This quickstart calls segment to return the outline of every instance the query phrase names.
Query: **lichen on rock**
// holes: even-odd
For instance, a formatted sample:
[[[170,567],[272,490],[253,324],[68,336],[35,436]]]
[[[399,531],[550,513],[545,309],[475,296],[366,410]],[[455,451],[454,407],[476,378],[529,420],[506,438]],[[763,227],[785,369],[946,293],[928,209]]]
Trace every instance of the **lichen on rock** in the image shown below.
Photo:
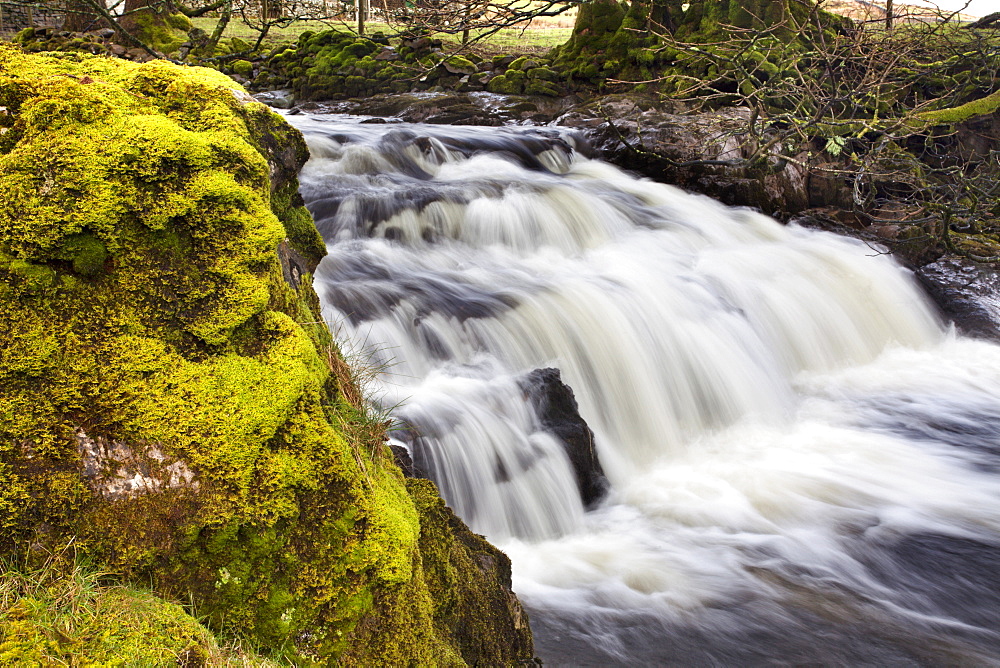
[[[0,204],[0,500],[0,553],[20,554],[28,546],[53,548],[68,541],[104,567],[153,585],[164,596],[190,600],[213,627],[239,631],[270,650],[301,662],[376,663],[403,650],[418,664],[511,663],[532,657],[527,624],[500,627],[482,621],[484,605],[496,619],[522,619],[520,606],[494,572],[471,571],[460,564],[507,559],[454,520],[433,540],[443,510],[428,503],[426,489],[411,492],[384,442],[384,425],[367,415],[320,314],[310,276],[325,249],[297,193],[296,173],[308,154],[300,134],[216,71],[154,62],[140,64],[74,54],[27,55],[9,46],[0,48]],[[462,616],[461,634],[491,639],[492,655],[475,654],[446,621]],[[436,598],[445,578],[457,605],[443,612]]]

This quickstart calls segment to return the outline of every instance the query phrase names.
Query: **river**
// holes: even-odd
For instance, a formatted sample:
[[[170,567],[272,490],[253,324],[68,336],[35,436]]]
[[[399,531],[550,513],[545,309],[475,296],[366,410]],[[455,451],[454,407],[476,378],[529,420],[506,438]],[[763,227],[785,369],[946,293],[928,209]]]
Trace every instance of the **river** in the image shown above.
[[[348,355],[378,372],[365,389],[398,423],[395,435],[462,518],[511,555],[515,590],[530,611],[537,652],[547,665],[644,666],[848,665],[853,666],[1000,665],[1000,346],[959,336],[941,321],[910,275],[877,247],[792,225],[633,176],[581,154],[574,134],[554,128],[475,128],[363,123],[343,116],[289,116],[307,137],[312,157],[301,173],[301,191],[330,250],[314,276],[326,317]],[[531,371],[552,366],[573,390],[610,484],[604,500],[585,509],[561,441],[544,427],[524,383]]]

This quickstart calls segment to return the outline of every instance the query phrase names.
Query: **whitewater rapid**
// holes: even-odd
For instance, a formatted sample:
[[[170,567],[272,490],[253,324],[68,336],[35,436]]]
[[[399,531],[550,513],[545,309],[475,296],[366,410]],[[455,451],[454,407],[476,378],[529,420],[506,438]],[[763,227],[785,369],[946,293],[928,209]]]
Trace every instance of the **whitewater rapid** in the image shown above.
[[[512,556],[515,590],[530,608],[539,654],[551,665],[1000,665],[1000,346],[960,337],[941,323],[909,274],[875,247],[791,225],[630,175],[581,154],[576,136],[556,128],[500,129],[360,124],[355,118],[290,116],[307,137],[312,157],[301,173],[301,190],[330,251],[314,276],[325,314],[345,350],[383,371],[366,390],[399,421],[396,437],[460,516]],[[607,497],[586,510],[561,441],[543,427],[524,380],[534,369],[556,367],[577,398],[609,482]]]

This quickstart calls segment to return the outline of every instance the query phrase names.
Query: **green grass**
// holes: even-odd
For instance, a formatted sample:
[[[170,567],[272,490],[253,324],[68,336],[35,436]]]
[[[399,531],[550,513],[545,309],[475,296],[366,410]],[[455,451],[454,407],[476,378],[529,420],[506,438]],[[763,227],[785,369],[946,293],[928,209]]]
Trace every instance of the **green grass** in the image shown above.
[[[230,644],[221,646],[210,632],[179,605],[159,598],[147,590],[116,583],[111,576],[64,553],[36,567],[26,567],[7,561],[0,561],[0,666],[91,666],[274,666],[278,665]]]
[[[469,48],[480,54],[510,53],[525,54],[543,53],[567,41],[572,31],[572,21],[564,20],[537,24],[528,28],[504,28],[481,41],[477,41]],[[263,50],[274,49],[277,45],[294,42],[302,32],[326,30],[332,28],[347,32],[355,32],[357,27],[354,22],[299,20],[285,27],[272,27],[263,43]],[[235,18],[227,27],[223,36],[227,38],[236,37],[252,43],[256,40],[258,32]],[[389,25],[380,21],[367,21],[366,34],[380,33],[391,35],[398,29],[398,25]],[[434,36],[444,42],[446,48],[453,49],[460,45],[461,38],[459,34],[438,33]],[[195,26],[209,33],[215,28],[217,18],[197,18],[192,21]],[[471,33],[472,40],[487,31],[479,30]]]

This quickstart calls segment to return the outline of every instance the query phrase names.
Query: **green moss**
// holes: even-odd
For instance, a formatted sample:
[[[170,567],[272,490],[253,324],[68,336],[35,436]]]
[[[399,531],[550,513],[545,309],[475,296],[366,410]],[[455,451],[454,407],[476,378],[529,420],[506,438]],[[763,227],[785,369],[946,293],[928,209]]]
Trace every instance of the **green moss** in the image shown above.
[[[527,81],[524,87],[525,94],[532,95],[539,95],[555,97],[560,95],[560,90],[550,83],[541,79],[532,79]]]
[[[187,39],[186,28],[177,28],[174,24],[182,23],[172,15],[160,14],[152,11],[144,11],[132,16],[136,27],[136,36],[155,50],[164,54],[174,53]]]
[[[326,99],[367,94],[376,91],[375,81],[393,79],[414,78],[414,70],[399,63],[390,63],[375,60],[374,55],[382,48],[373,41],[333,30],[312,34],[308,39],[299,39],[299,49],[276,52],[260,70],[253,84],[259,87],[276,80],[287,82],[295,92],[297,99]],[[436,60],[428,66],[436,66]]]
[[[560,79],[559,73],[551,68],[545,67],[537,67],[527,70],[526,74],[529,79],[539,79],[552,82]]]
[[[935,124],[945,124],[958,123],[974,117],[992,113],[1000,108],[1000,90],[986,96],[956,107],[920,113],[919,118]]]
[[[508,65],[508,70],[521,70],[523,65],[528,59],[525,55],[517,58]]]
[[[167,22],[172,28],[186,32],[188,32],[194,27],[190,19],[185,15],[179,12],[166,15]]]
[[[460,55],[452,55],[443,61],[443,64],[452,72],[464,74],[472,74],[478,71],[477,66],[470,60]]]
[[[486,86],[489,92],[500,94],[518,94],[522,92],[523,88],[520,82],[505,75],[498,75],[491,79]]]
[[[244,77],[251,77],[253,70],[253,64],[246,60],[235,60],[230,66],[233,72]]]
[[[252,49],[252,45],[248,42],[238,37],[234,36],[229,39],[229,46],[232,53],[249,53]]]
[[[421,511],[384,445],[384,425],[348,399],[358,392],[322,321],[310,277],[325,249],[297,194],[296,175],[307,155],[302,137],[276,114],[248,98],[230,78],[212,70],[86,57],[29,56],[0,44],[0,104],[11,113],[0,162],[0,415],[0,552],[17,552],[30,542],[55,548],[72,540],[77,550],[128,577],[151,583],[160,594],[192,601],[213,627],[238,631],[296,662],[377,662],[374,652],[427,665],[449,665],[471,657],[457,634],[490,636],[470,599],[459,626],[445,626],[430,591],[436,586],[422,554],[442,548],[425,538],[426,512]],[[527,628],[513,631],[484,663],[507,664],[532,656]],[[522,613],[504,584],[459,569],[452,585],[462,590],[464,578],[495,593],[509,618]],[[485,545],[463,551],[469,564],[503,556]],[[120,482],[145,475],[143,487],[128,491]],[[469,533],[457,523],[448,536]]]
[[[92,276],[103,270],[105,262],[108,256],[107,249],[102,241],[90,234],[85,233],[67,237],[56,258],[71,261],[73,269],[76,273],[88,276]]]

